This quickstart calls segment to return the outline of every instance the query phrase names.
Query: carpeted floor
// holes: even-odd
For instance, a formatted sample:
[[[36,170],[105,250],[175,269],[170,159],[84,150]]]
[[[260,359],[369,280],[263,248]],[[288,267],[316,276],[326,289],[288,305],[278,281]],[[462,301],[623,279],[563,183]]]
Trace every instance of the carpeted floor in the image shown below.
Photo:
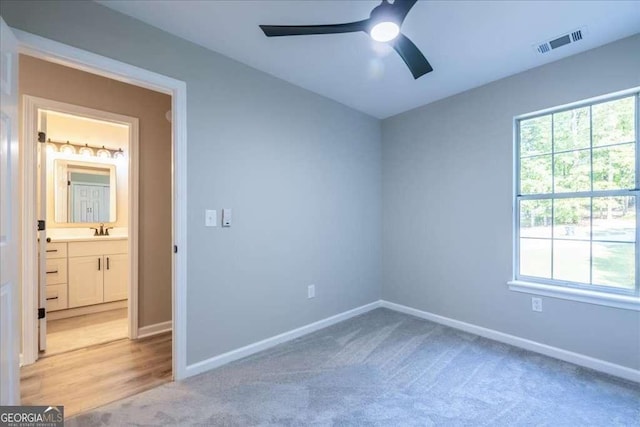
[[[185,381],[168,384],[76,417],[67,422],[67,426],[181,425],[239,426],[260,425],[426,426],[431,425],[508,426],[521,425],[562,426],[588,426],[640,425],[640,385],[605,375],[573,365],[385,309],[376,310]]]

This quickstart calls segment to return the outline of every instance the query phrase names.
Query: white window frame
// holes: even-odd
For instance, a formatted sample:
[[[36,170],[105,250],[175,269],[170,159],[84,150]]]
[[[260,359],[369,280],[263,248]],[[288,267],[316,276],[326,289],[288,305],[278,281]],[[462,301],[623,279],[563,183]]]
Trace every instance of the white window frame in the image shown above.
[[[509,290],[590,303],[640,311],[640,86],[632,89],[545,110],[514,117],[514,150],[513,223],[513,279],[508,282]],[[620,196],[636,196],[635,288],[629,291],[617,288],[544,278],[520,275],[520,216],[519,201],[524,200],[574,198],[587,197],[604,197]],[[573,192],[569,193],[556,193],[542,194],[520,195],[520,121],[612,101],[635,96],[635,150],[636,164],[634,189]],[[552,162],[552,174],[556,173]],[[590,150],[594,149],[591,140]],[[554,146],[550,154],[553,156]]]

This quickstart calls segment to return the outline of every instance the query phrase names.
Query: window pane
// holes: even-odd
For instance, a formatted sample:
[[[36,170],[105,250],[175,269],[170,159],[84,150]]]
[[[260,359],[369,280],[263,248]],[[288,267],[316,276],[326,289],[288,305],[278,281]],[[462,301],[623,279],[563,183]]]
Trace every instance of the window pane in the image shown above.
[[[587,191],[591,191],[591,184],[590,180],[591,176],[590,154],[589,150],[578,150],[554,155],[555,167],[555,192],[566,192]]]
[[[635,143],[593,149],[593,190],[622,189],[630,189],[634,188],[635,176]]]
[[[551,152],[551,127],[551,115],[548,115],[532,119],[520,121],[520,156],[526,156]]]
[[[635,97],[630,97],[614,101],[593,105],[592,110],[593,119],[592,123],[593,129],[593,145],[597,146],[622,143],[635,141],[635,126],[634,122],[635,108]]]
[[[590,147],[590,126],[589,107],[576,109],[554,114],[553,118],[554,152]]]
[[[530,237],[551,238],[551,200],[524,200],[520,202],[520,237]]]
[[[552,185],[552,168],[551,155],[545,155],[528,158],[522,158],[521,163],[520,177],[521,185],[521,194],[532,194],[551,193]]]
[[[569,199],[556,199],[554,202],[554,208],[553,212],[554,220],[554,238],[575,239],[589,240],[591,237],[591,205],[590,198],[571,198]]]
[[[562,280],[589,284],[590,280],[590,242],[563,240],[553,240],[553,279]]]
[[[617,287],[628,289],[635,289],[635,243],[607,243],[593,242],[593,284]]]
[[[520,238],[520,275],[548,278],[551,277],[551,239],[536,239]]]
[[[635,242],[636,238],[636,221],[635,196],[619,197],[599,197],[593,198],[593,240],[599,240],[616,241]]]

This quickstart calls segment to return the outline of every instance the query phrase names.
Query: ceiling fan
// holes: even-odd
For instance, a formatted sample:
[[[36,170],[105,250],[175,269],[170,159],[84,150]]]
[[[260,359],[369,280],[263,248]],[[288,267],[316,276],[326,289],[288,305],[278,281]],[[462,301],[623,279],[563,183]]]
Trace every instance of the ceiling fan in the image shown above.
[[[368,19],[348,23],[325,25],[306,25],[298,26],[276,25],[259,25],[267,37],[284,36],[330,34],[357,32],[362,31],[368,33],[372,39],[381,42],[389,42],[405,62],[415,79],[434,70],[424,56],[411,40],[400,32],[400,28],[408,13],[418,0],[395,0],[392,4],[386,0],[382,0],[381,4],[377,6],[372,10]]]

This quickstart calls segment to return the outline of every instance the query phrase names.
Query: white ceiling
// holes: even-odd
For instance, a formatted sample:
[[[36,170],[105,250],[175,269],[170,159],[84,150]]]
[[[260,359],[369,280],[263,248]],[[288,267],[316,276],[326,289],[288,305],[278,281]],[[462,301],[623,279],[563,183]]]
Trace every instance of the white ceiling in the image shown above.
[[[337,23],[366,19],[379,1],[360,0],[346,1],[342,0],[132,1],[110,0],[99,3],[302,87],[379,118],[385,118],[489,82],[611,42],[640,32],[640,1],[419,1],[409,13],[401,29],[423,52],[435,70],[415,81],[397,54],[385,45],[374,42],[364,33],[266,38],[259,28],[259,24],[288,25]],[[544,55],[537,53],[532,46],[583,26],[589,31],[583,41],[562,47]]]

